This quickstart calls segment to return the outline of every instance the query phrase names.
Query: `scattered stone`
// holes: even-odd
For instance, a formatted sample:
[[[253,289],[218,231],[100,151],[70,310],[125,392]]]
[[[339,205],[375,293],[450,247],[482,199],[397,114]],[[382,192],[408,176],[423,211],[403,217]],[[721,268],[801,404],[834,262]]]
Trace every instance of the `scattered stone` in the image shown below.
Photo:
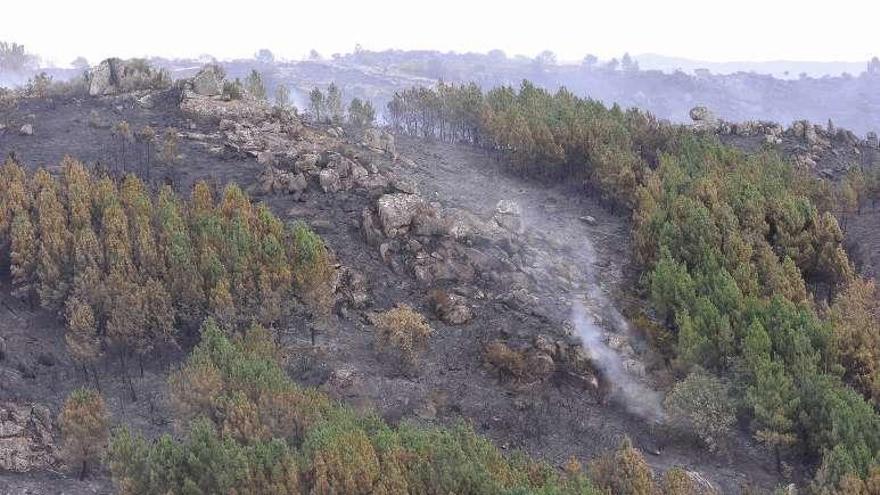
[[[56,460],[54,444],[52,434],[52,423],[50,411],[43,406],[36,404],[32,405],[9,403],[2,403],[0,407],[0,471],[15,472],[21,473],[48,468],[55,464]]]
[[[39,364],[46,367],[53,367],[56,363],[56,358],[52,353],[48,352],[43,352],[38,355],[37,362]]]
[[[589,215],[579,216],[579,220],[584,223],[591,226],[595,226],[597,223],[596,219],[593,216]]]
[[[330,373],[329,380],[330,385],[336,389],[343,389],[350,388],[354,383],[356,376],[356,372],[354,368],[348,367],[336,368]]]
[[[363,309],[370,303],[370,297],[367,279],[362,273],[349,267],[342,267],[338,272],[337,292],[345,302],[353,308],[358,309]]]
[[[433,289],[429,293],[432,309],[440,320],[451,325],[461,325],[470,321],[474,316],[470,307],[464,303],[462,297],[456,294],[451,294],[445,291],[438,289]]]

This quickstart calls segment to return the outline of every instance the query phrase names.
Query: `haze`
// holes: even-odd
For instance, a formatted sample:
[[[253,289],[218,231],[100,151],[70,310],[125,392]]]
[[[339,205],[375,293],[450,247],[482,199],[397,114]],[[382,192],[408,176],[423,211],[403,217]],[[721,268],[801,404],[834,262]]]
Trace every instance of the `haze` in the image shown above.
[[[462,52],[501,49],[510,54],[533,56],[546,48],[555,52],[561,61],[580,61],[587,52],[602,58],[620,57],[625,51],[632,54],[657,53],[713,62],[786,60],[864,61],[877,54],[875,22],[880,15],[880,4],[850,0],[819,8],[802,2],[747,0],[734,3],[685,0],[666,2],[619,1],[611,2],[568,2],[559,0],[513,5],[509,2],[450,0],[441,5],[394,0],[334,2],[329,10],[325,2],[275,2],[256,0],[232,7],[220,2],[190,2],[155,0],[148,5],[124,6],[116,2],[102,1],[42,3],[14,1],[3,7],[5,20],[0,39],[16,40],[44,58],[45,63],[65,66],[78,55],[96,61],[111,56],[157,56],[180,57],[210,54],[221,59],[249,57],[259,48],[268,48],[281,58],[301,59],[312,47],[324,55],[351,51],[357,43],[367,49],[431,49]]]

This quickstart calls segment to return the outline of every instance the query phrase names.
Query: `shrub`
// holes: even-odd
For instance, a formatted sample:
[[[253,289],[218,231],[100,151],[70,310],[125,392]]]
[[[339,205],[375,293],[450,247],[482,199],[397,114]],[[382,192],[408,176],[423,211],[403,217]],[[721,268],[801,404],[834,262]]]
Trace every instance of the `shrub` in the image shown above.
[[[677,384],[666,397],[665,404],[672,422],[683,428],[694,432],[705,444],[710,451],[716,451],[730,431],[735,419],[735,406],[728,392],[728,388],[720,379],[698,368]]]
[[[427,349],[428,338],[432,332],[424,317],[407,304],[398,304],[396,307],[376,317],[376,344],[381,351],[389,353],[397,359],[399,365],[408,370],[413,370],[418,363],[419,355]]]
[[[515,382],[520,380],[526,375],[526,358],[524,353],[513,350],[506,344],[497,340],[487,344],[485,351],[485,359],[489,364],[497,369],[502,378],[513,379]]]
[[[618,450],[603,454],[591,462],[590,469],[593,481],[598,487],[614,495],[653,495],[656,489],[650,468],[640,452],[633,447],[630,440],[626,437]]]
[[[235,80],[225,80],[223,83],[222,95],[224,99],[229,100],[242,100],[244,93],[244,87],[240,79],[236,78]]]
[[[334,296],[332,284],[333,268],[329,253],[321,238],[316,234],[302,221],[297,221],[293,228],[293,277],[301,298],[317,317],[326,318],[332,310],[334,302]]]

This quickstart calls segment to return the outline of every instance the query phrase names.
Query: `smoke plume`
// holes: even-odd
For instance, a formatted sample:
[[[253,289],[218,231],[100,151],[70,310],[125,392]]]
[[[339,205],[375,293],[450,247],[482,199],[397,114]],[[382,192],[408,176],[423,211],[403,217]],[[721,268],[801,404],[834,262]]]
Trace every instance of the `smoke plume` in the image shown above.
[[[665,415],[660,394],[639,382],[626,368],[620,354],[607,344],[607,332],[601,327],[595,315],[588,311],[580,301],[576,301],[572,308],[572,321],[575,329],[582,341],[584,347],[590,355],[593,363],[611,386],[611,397],[620,403],[631,413],[655,422],[662,422]],[[628,333],[628,326],[625,319],[598,293],[592,293],[589,297],[595,301],[605,303],[600,306],[605,308],[614,331],[624,334]]]

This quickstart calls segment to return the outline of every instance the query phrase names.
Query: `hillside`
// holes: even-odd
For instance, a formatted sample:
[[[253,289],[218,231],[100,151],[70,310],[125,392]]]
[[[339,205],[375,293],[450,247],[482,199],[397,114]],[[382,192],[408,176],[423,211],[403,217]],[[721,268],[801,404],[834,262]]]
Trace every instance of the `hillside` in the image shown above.
[[[222,441],[211,450],[248,459],[249,477],[317,493],[423,492],[419,485],[464,490],[582,493],[590,476],[597,487],[612,490],[621,456],[652,471],[667,494],[672,475],[701,494],[808,484],[820,464],[819,481],[833,486],[848,476],[865,477],[871,462],[855,455],[876,447],[879,430],[871,378],[856,374],[865,362],[827,335],[850,327],[821,309],[841,310],[838,297],[857,286],[834,213],[859,245],[874,214],[841,210],[825,188],[847,183],[853,163],[868,173],[877,161],[876,136],[860,139],[851,132],[806,124],[725,123],[704,109],[693,112],[696,129],[670,125],[638,111],[625,112],[563,93],[549,94],[532,85],[484,92],[453,85],[436,98],[470,98],[476,105],[447,104],[448,113],[423,112],[432,94],[407,87],[421,82],[386,70],[371,84],[398,92],[388,110],[389,130],[353,125],[351,119],[310,119],[260,100],[253,78],[237,90],[216,66],[195,70],[176,82],[139,64],[107,60],[81,86],[50,84],[42,90],[7,96],[0,118],[0,152],[10,157],[2,184],[4,245],[0,390],[4,391],[1,488],[11,492],[108,491],[149,485],[145,475],[163,452],[181,452],[166,489],[188,481],[210,492],[217,482],[183,461],[198,442]],[[98,384],[112,425],[125,425],[133,433],[113,435],[110,461],[80,482],[65,457],[57,418],[74,388]],[[88,221],[103,257],[98,281],[112,295],[88,300],[93,312],[88,360],[70,338],[84,326],[69,307],[89,284],[75,281],[78,231],[70,176],[89,177]],[[696,383],[724,405],[705,433],[670,397],[690,400],[682,383]],[[166,294],[171,319],[126,323],[133,313],[119,303],[127,293]],[[159,291],[117,290],[119,265]],[[346,95],[361,94],[362,70],[342,87]],[[35,237],[40,261],[28,265],[22,250]],[[215,386],[220,401],[186,395]],[[148,263],[151,240],[159,247],[159,269]],[[131,262],[111,262],[129,240]],[[154,329],[129,341],[128,330],[147,326]],[[439,449],[451,435],[458,455]],[[872,273],[875,256],[867,253],[863,272]],[[180,259],[184,238],[194,257]],[[855,207],[870,202],[864,186]],[[278,74],[267,70],[264,93]],[[320,81],[293,74],[302,86]],[[23,236],[28,221],[38,235]]]

